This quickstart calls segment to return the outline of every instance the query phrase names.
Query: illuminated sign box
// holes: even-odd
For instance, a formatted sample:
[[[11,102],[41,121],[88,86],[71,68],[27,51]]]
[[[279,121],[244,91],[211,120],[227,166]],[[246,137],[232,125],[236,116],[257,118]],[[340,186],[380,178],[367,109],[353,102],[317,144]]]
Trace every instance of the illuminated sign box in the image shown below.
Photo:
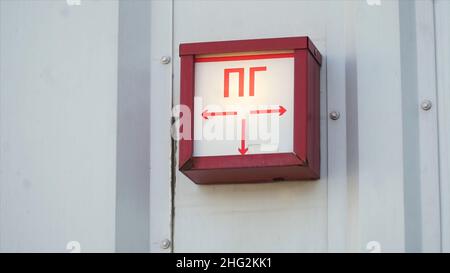
[[[297,180],[311,180],[320,178],[320,77],[321,55],[308,37],[282,38],[192,43],[180,44],[181,65],[180,90],[180,103],[188,113],[182,112],[180,119],[185,119],[180,129],[179,152],[179,169],[194,182],[200,184],[239,183]]]

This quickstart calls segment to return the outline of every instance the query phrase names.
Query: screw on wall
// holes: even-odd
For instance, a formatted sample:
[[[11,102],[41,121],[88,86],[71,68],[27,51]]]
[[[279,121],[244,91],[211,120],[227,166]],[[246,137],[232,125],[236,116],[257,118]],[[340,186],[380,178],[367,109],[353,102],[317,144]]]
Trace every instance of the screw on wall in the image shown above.
[[[160,60],[161,64],[169,64],[171,61],[171,57],[169,56],[162,56]]]
[[[340,117],[340,113],[337,111],[333,111],[329,113],[329,116],[331,120],[338,120]]]
[[[171,243],[169,239],[165,239],[161,241],[161,245],[160,245],[162,249],[168,249],[170,247]]]
[[[429,100],[424,100],[421,102],[421,106],[422,110],[427,111],[431,109],[432,107],[432,102]]]

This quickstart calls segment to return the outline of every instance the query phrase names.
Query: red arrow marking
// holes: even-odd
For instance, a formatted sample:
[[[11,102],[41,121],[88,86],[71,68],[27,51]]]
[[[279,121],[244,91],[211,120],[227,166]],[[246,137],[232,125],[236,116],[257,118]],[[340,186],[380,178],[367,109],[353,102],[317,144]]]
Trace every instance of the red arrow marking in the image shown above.
[[[284,114],[287,110],[282,106],[280,104],[279,109],[270,109],[258,110],[254,110],[250,111],[250,114],[264,114],[279,113],[280,116]]]
[[[238,151],[242,154],[240,155],[245,155],[248,150],[249,149],[245,147],[245,134],[246,120],[244,119],[242,119],[241,134],[241,148],[238,148]]]
[[[202,116],[204,119],[208,119],[208,117],[215,116],[222,116],[233,115],[237,115],[237,112],[209,112],[206,110],[202,112]]]

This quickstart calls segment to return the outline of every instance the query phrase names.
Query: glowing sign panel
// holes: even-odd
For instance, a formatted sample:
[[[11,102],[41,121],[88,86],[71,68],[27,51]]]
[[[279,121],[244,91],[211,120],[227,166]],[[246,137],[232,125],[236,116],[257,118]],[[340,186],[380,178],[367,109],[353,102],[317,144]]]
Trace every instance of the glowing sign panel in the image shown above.
[[[283,152],[293,152],[293,111],[294,77],[294,52],[286,53],[269,52],[256,54],[244,54],[224,57],[220,55],[205,57],[197,57],[195,61],[195,72],[194,131],[194,156],[235,155],[259,154]]]

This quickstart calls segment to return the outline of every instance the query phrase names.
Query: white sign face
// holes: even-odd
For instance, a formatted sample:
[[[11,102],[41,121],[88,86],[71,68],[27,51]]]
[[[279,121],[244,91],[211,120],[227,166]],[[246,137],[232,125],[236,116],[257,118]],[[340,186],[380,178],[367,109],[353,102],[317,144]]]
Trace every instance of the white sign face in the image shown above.
[[[258,53],[246,53],[230,55],[197,56],[195,66],[194,132],[194,145],[193,156],[199,156],[243,155],[293,152],[294,74],[294,59],[293,52],[262,52]]]

